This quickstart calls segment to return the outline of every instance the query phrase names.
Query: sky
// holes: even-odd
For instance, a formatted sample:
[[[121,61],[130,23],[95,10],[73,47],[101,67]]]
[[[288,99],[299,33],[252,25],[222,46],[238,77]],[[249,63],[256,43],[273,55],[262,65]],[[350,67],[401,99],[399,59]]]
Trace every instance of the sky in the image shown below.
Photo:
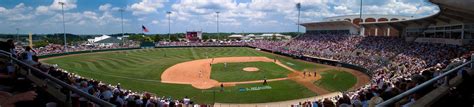
[[[200,30],[204,32],[217,32],[217,23],[216,12],[219,12],[219,31],[240,33],[245,32],[293,32],[297,31],[297,19],[298,15],[296,4],[301,2],[301,23],[308,22],[317,22],[326,17],[359,14],[360,0],[0,0],[0,33],[5,33],[16,34],[18,27],[20,34],[32,33],[36,34],[57,33],[63,33],[62,17],[61,10],[64,9],[64,17],[67,33],[80,34],[108,34],[121,33],[121,9],[123,13],[124,32],[137,33],[142,33],[141,26],[145,26],[150,31],[149,34],[164,34],[168,33],[168,21],[171,25],[171,33],[182,33],[187,31]],[[424,0],[363,0],[363,14],[378,14],[399,15],[419,17],[424,17],[435,13],[439,11],[437,6]],[[63,7],[57,2],[65,2]],[[172,12],[168,17],[167,13],[168,11]],[[301,27],[301,31],[304,31],[304,27]]]

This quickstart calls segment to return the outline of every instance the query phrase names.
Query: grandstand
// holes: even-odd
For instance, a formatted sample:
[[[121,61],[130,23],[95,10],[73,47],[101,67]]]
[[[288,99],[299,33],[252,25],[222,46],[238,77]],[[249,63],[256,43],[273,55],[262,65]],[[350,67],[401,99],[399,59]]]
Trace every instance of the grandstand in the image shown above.
[[[15,46],[13,39],[1,40],[0,61],[0,107],[12,106],[25,107],[37,106],[44,107],[186,107],[206,107],[210,106],[223,107],[243,106],[248,107],[316,107],[392,107],[451,106],[468,107],[474,105],[474,49],[474,8],[470,7],[474,2],[469,0],[448,1],[444,0],[430,0],[428,1],[439,6],[440,11],[434,15],[418,18],[396,15],[367,14],[362,16],[352,15],[329,17],[320,22],[303,23],[299,25],[306,27],[306,32],[297,37],[284,41],[263,39],[248,41],[232,41],[218,40],[214,42],[201,42],[201,32],[188,32],[186,36],[191,42],[163,40],[159,42],[129,41],[127,43],[93,44],[85,42],[72,45],[49,44],[43,47],[36,48]],[[251,74],[228,71],[226,67],[239,65],[239,58],[249,61],[257,60],[261,63],[250,63],[245,65],[254,67],[265,62],[284,70],[283,73],[268,76],[262,72],[258,77]],[[348,77],[355,76],[356,81],[344,90],[338,90],[337,83],[328,85],[333,89],[321,86],[319,80],[343,81],[337,75],[327,78],[331,71],[349,72]],[[211,77],[211,69],[219,68],[220,75],[233,74],[228,77],[218,77],[226,82],[220,82]],[[303,66],[318,66],[317,70],[332,69],[324,71],[312,72]],[[56,64],[46,63],[55,58],[67,63]],[[245,81],[232,82],[232,78],[240,79],[242,75],[249,76]],[[146,67],[150,67],[145,72],[124,72],[119,70],[126,68],[131,71],[143,71]],[[282,94],[290,97],[289,92],[295,92],[290,98],[280,98]],[[167,77],[163,75],[174,71],[179,73]],[[246,101],[253,98],[269,98],[257,101]],[[191,78],[198,77],[194,80],[177,78],[181,76]],[[271,74],[269,68],[262,68],[266,73]],[[221,96],[216,100],[216,93],[230,96]],[[167,69],[162,71],[147,73],[158,69]],[[233,60],[228,62],[223,61],[226,57]],[[150,74],[158,74],[162,77],[154,77]],[[190,75],[189,72],[194,72],[200,75]],[[256,83],[255,87],[244,87]],[[72,67],[76,71],[65,70]],[[250,96],[254,94],[268,97]],[[291,86],[299,89],[286,89]],[[170,94],[183,96],[165,96]],[[140,84],[129,84],[138,81]],[[148,78],[140,78],[143,74]],[[244,97],[247,99],[231,99]],[[104,39],[96,40],[89,40],[96,42]],[[231,90],[237,87],[239,91]],[[153,93],[153,90],[163,93]],[[195,95],[189,97],[185,94]]]

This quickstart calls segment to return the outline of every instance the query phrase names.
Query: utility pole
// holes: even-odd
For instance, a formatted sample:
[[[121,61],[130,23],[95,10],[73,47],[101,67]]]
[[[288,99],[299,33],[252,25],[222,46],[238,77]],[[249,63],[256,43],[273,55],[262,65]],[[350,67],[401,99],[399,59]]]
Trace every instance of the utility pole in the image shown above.
[[[121,27],[122,39],[124,37],[124,33],[123,20],[123,12],[126,10],[123,9],[119,9],[119,10],[121,17]]]
[[[171,27],[170,22],[171,21],[170,16],[172,12],[170,11],[167,12],[168,18],[168,40],[171,42],[170,36],[171,38],[170,33],[171,35],[170,30],[171,29],[170,25]]]
[[[61,5],[62,9],[62,14],[63,26],[63,30],[64,44],[64,52],[68,52],[67,49],[67,43],[66,39],[67,41],[66,36],[65,26],[64,11],[64,7],[65,3],[63,2],[57,2]]]
[[[300,15],[301,7],[301,3],[297,3],[296,5],[298,12],[297,26],[297,34],[301,33],[300,32]]]
[[[120,12],[121,18],[121,26],[122,40],[122,46],[125,46],[124,32],[123,21],[123,13],[125,10],[121,8],[118,10]]]
[[[218,36],[220,36],[219,29],[219,13],[221,12],[217,11],[216,13],[216,17],[217,21],[216,20],[217,24],[217,38],[218,42],[220,37]]]

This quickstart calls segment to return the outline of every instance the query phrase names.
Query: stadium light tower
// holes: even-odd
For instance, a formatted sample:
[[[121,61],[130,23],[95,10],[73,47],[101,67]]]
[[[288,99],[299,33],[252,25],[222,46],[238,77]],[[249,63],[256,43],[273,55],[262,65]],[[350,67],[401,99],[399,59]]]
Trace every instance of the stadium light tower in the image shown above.
[[[62,11],[61,10],[62,14],[63,26],[63,30],[64,44],[64,51],[67,52],[67,44],[66,37],[65,26],[64,11],[64,7],[65,3],[63,2],[57,2],[61,5],[62,9],[61,7]]]
[[[119,10],[121,17],[121,27],[122,39],[124,37],[124,33],[123,20],[123,13],[125,10],[121,8],[120,10],[119,8]]]
[[[360,0],[360,8],[359,19],[360,19],[359,26],[360,24],[360,23],[364,21],[362,18],[362,6],[363,0]],[[362,27],[359,27],[360,36],[361,35],[363,35]]]
[[[221,12],[218,11],[214,13],[216,13],[216,17],[217,21],[216,19],[217,29],[217,40],[219,40],[220,36],[219,38],[220,34],[219,31],[219,13]]]
[[[297,32],[299,35],[300,31],[300,15],[301,7],[301,3],[297,3],[296,5],[297,11],[298,9],[298,13],[297,26]]]
[[[170,22],[171,21],[170,16],[172,13],[171,11],[167,11],[168,19],[168,39],[171,43],[170,34],[171,34],[170,31],[171,28],[170,25],[171,27]]]

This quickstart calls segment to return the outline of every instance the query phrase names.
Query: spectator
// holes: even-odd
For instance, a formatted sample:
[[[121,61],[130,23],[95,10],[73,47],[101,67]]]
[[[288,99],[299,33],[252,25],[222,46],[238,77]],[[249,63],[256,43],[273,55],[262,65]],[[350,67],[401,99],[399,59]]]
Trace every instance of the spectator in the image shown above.
[[[15,103],[23,101],[31,101],[35,99],[37,95],[36,92],[32,91],[29,91],[13,95],[7,92],[0,91],[0,106],[5,107],[15,107]]]
[[[24,49],[26,50],[22,53],[22,58],[24,62],[30,65],[34,65],[38,64],[38,63],[34,61],[34,57],[36,57],[36,53],[35,51],[31,49],[32,48],[28,46]]]

